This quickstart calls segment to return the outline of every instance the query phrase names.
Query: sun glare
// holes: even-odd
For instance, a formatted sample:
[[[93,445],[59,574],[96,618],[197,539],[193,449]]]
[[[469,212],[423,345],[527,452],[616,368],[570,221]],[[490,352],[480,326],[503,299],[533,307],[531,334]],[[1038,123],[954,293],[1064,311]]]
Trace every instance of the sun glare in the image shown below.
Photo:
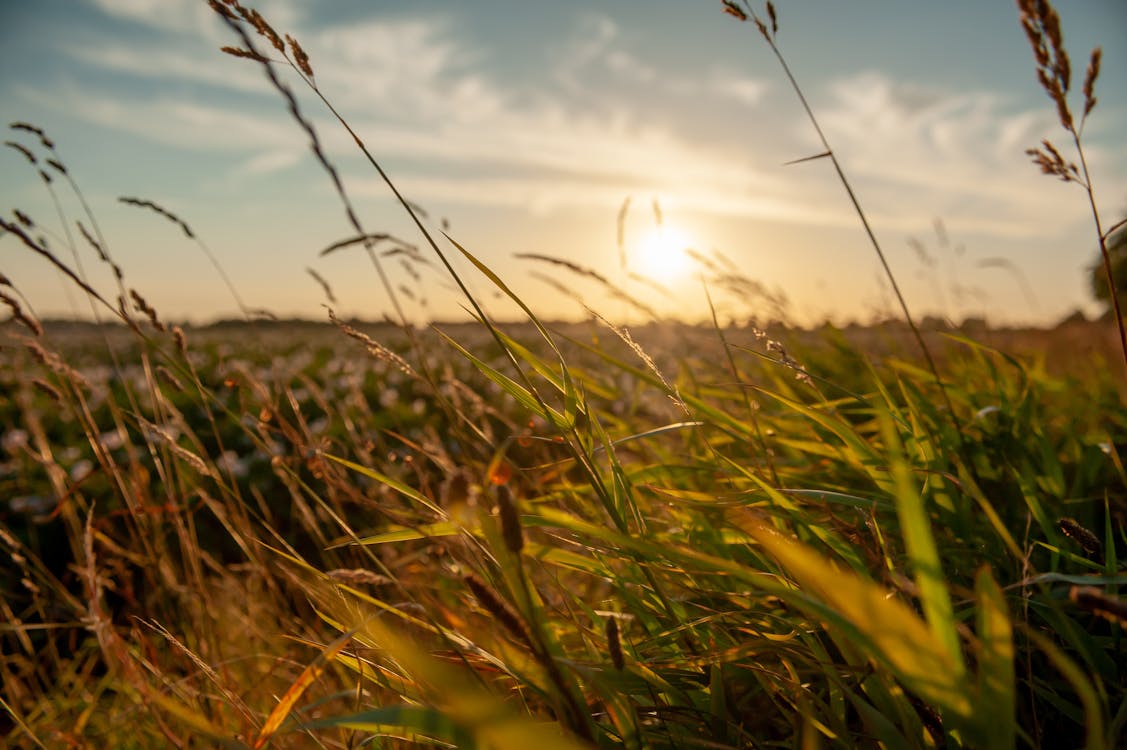
[[[692,260],[686,251],[692,244],[688,235],[682,230],[674,226],[664,225],[655,227],[642,237],[638,243],[630,264],[636,273],[666,285],[679,281],[688,275],[692,269]]]

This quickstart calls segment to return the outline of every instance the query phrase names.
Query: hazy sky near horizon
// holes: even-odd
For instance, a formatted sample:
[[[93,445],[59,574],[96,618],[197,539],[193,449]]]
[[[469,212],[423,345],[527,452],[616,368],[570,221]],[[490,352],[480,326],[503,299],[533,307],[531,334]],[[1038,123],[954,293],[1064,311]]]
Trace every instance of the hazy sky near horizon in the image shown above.
[[[580,300],[606,315],[642,319],[589,278],[519,254],[549,255],[591,269],[663,313],[701,319],[709,313],[698,266],[656,263],[654,200],[678,246],[686,244],[762,285],[763,296],[709,287],[722,317],[772,317],[781,298],[794,322],[863,319],[893,311],[877,260],[827,159],[786,165],[819,152],[820,146],[781,70],[754,27],[725,16],[719,0],[395,2],[263,0],[255,5],[279,32],[293,34],[308,52],[321,91],[351,124],[405,195],[497,273],[543,317],[584,316]],[[258,64],[218,52],[237,41],[202,0],[41,0],[35,3],[0,2],[0,117],[43,126],[84,192],[127,282],[167,318],[205,320],[238,314],[233,298],[201,249],[160,216],[117,202],[119,195],[154,200],[187,221],[223,266],[246,305],[282,316],[324,317],[325,294],[308,267],[329,282],[339,314],[378,318],[393,309],[371,264],[356,246],[320,258],[319,251],[354,234],[330,181]],[[982,314],[999,323],[1055,320],[1078,306],[1092,313],[1084,269],[1095,257],[1095,234],[1084,192],[1039,174],[1022,151],[1048,136],[1072,159],[1052,105],[1036,83],[1032,58],[1012,2],[890,3],[778,0],[778,42],[861,198],[914,312],[958,318]],[[1127,215],[1127,2],[1059,3],[1077,98],[1091,47],[1105,48],[1096,108],[1085,130],[1086,151],[1105,224]],[[368,232],[388,232],[420,247],[430,265],[403,267],[398,256],[384,261],[408,314],[414,319],[460,317],[464,302],[350,138],[292,71],[279,68],[315,126]],[[9,221],[15,208],[32,217],[61,259],[74,264],[68,236],[96,287],[116,296],[111,274],[74,230],[82,209],[61,181],[54,184],[67,222],[21,152],[0,150],[0,210]],[[77,290],[10,236],[0,236],[0,267],[40,316],[89,314]],[[492,313],[508,318],[514,312],[464,260],[456,263]],[[617,246],[619,209],[631,197],[624,225],[626,269]],[[28,133],[6,130],[4,139],[37,148]],[[628,274],[655,276],[663,291]]]

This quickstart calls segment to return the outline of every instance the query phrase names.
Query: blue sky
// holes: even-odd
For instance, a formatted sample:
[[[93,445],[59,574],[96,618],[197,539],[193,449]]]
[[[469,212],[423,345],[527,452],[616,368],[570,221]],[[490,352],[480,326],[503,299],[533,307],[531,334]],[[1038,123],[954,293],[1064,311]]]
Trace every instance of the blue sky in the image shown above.
[[[784,165],[821,150],[780,70],[753,27],[723,15],[720,2],[393,2],[264,0],[256,6],[279,31],[294,34],[309,53],[320,88],[356,129],[407,196],[450,223],[452,235],[496,270],[544,316],[580,316],[584,309],[530,272],[545,273],[609,316],[628,312],[590,283],[555,267],[513,257],[521,252],[551,255],[593,268],[664,312],[702,319],[708,312],[698,273],[684,266],[662,279],[666,295],[623,275],[616,243],[616,216],[626,196],[634,197],[625,228],[630,270],[662,276],[654,247],[642,244],[654,228],[653,199],[685,244],[723,257],[787,302],[795,321],[866,319],[891,309],[876,260],[827,161]],[[352,234],[329,182],[257,65],[217,51],[235,41],[201,0],[45,0],[0,4],[0,116],[45,127],[85,191],[129,283],[168,318],[207,319],[235,314],[235,304],[202,251],[160,218],[116,202],[122,194],[155,200],[187,220],[221,262],[247,304],[286,316],[324,317],[324,294],[305,269],[310,266],[331,283],[340,313],[377,318],[391,309],[368,261],[354,249],[319,258],[319,250]],[[914,311],[957,318],[985,314],[997,322],[1050,321],[1088,303],[1083,268],[1094,256],[1094,232],[1083,192],[1038,174],[1022,152],[1046,136],[1066,147],[1052,107],[1035,82],[1030,52],[1011,2],[779,1],[779,43],[860,195]],[[1104,45],[1099,104],[1084,133],[1101,209],[1110,223],[1127,213],[1127,52],[1122,43],[1127,3],[1092,0],[1060,7],[1078,88],[1091,46]],[[420,241],[360,153],[294,75],[289,77],[370,230]],[[88,310],[48,267],[9,237],[0,237],[1,267],[40,315],[79,314]],[[0,210],[21,209],[50,231],[60,256],[71,257],[52,199],[19,152],[0,151]],[[388,265],[412,318],[456,316],[461,302],[440,273],[425,269],[419,282],[393,260]],[[722,316],[766,318],[769,303],[713,290]],[[474,288],[498,316],[513,314],[463,263]],[[79,255],[99,289],[114,287],[87,247]],[[73,223],[79,207],[62,189],[59,196]],[[26,135],[8,131],[4,137],[32,146]]]

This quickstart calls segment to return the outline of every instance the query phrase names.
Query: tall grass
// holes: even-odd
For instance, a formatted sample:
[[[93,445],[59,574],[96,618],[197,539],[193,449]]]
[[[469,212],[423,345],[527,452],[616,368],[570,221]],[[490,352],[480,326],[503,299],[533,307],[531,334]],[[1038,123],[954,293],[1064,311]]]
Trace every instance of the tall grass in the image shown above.
[[[434,231],[350,128],[364,157],[388,184],[476,316],[474,324],[416,331],[404,317],[376,327],[328,316],[340,335],[330,339],[252,315],[242,329],[187,330],[168,325],[116,264],[89,211],[76,238],[49,235],[21,211],[0,220],[18,243],[48,260],[115,326],[99,326],[100,346],[90,347],[87,328],[42,324],[15,280],[4,277],[3,401],[6,507],[0,514],[0,540],[8,573],[0,585],[4,733],[12,745],[44,747],[559,747],[1121,747],[1127,718],[1122,601],[1127,429],[1121,382],[1100,361],[1064,373],[1042,355],[1015,355],[955,333],[932,337],[913,324],[899,331],[921,346],[880,355],[833,331],[809,335],[716,325],[621,327],[594,311],[590,324],[550,325],[470,249]],[[282,73],[290,73],[333,111],[301,44],[234,0],[210,0],[241,45],[224,50],[262,68],[339,192],[353,236],[328,248],[362,245],[395,308],[399,295],[382,265],[393,253],[414,266],[431,261],[411,245],[365,228]],[[18,122],[10,146],[86,201],[44,130]],[[491,320],[450,259],[457,255],[526,314],[519,324]],[[729,14],[753,20],[776,53],[777,13],[725,2]],[[80,250],[111,270],[118,296],[99,290],[78,261]],[[755,285],[702,256],[702,272],[744,290]],[[192,232],[176,214],[140,198],[131,200]],[[563,258],[532,259],[589,274]]]

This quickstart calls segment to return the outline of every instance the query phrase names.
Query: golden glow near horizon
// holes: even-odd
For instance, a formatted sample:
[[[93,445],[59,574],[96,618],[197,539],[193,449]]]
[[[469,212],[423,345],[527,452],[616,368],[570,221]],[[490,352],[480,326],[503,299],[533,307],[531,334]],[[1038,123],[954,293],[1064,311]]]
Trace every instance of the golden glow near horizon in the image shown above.
[[[665,286],[670,286],[687,279],[693,274],[694,263],[686,251],[693,246],[692,240],[686,231],[674,225],[663,224],[654,227],[646,232],[635,244],[633,251],[628,257],[628,265],[632,272]]]

